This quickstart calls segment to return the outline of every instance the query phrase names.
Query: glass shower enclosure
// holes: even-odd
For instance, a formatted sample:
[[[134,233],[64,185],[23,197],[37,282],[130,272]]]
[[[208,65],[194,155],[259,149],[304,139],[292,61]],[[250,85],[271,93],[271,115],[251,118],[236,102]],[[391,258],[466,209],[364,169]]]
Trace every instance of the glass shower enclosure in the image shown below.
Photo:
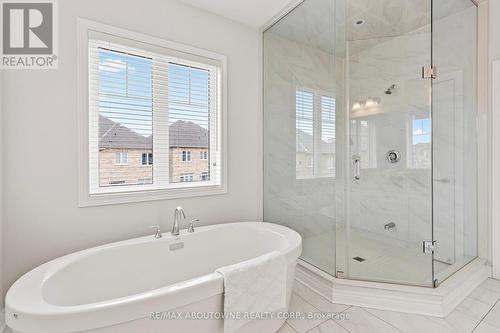
[[[285,225],[299,232],[303,238],[303,261],[332,276],[351,279],[435,287],[477,256],[477,135],[476,131],[477,7],[469,0],[410,1],[366,0],[305,0],[265,31],[263,36],[264,82],[264,220]]]

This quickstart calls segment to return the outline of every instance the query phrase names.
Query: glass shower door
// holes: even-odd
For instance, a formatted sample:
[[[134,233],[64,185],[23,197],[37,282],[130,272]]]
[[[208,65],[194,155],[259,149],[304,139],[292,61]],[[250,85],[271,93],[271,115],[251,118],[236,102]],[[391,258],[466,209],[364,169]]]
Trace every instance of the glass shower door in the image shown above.
[[[337,184],[336,126],[337,92],[335,88],[335,55],[333,49],[334,34],[333,29],[333,2],[329,0],[306,0],[264,32],[263,40],[264,56],[264,183],[263,187],[264,207],[264,220],[288,226],[301,234],[303,250],[301,256],[303,261],[330,275],[335,275],[335,221],[337,217],[335,197],[335,188]]]
[[[337,222],[336,277],[364,280],[428,286],[433,286],[433,254],[423,252],[423,241],[433,241],[432,212],[431,78],[423,78],[423,67],[431,67],[431,0],[399,2],[395,5],[386,1],[341,1],[345,6],[346,14],[345,29],[338,29],[339,33],[345,31],[346,46],[345,55],[345,89],[346,103],[343,127],[346,133],[344,194],[345,198],[345,222]]]

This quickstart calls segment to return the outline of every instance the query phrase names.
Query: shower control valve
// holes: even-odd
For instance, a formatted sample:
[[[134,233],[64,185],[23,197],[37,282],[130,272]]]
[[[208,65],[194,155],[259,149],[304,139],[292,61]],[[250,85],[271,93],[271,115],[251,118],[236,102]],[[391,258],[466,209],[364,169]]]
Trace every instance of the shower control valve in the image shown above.
[[[391,163],[395,163],[399,162],[401,158],[401,154],[399,151],[393,150],[389,150],[386,154],[386,156],[387,160]]]

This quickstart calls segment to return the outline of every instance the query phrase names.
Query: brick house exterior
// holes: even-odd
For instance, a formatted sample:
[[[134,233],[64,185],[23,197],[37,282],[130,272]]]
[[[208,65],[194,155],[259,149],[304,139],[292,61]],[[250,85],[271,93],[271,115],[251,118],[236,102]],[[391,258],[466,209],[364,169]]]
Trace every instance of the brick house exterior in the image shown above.
[[[335,142],[328,142],[321,140],[316,148],[318,151],[315,155],[314,150],[314,140],[313,136],[301,130],[296,130],[296,179],[319,177],[335,177]],[[315,168],[315,163],[317,164],[316,169]]]
[[[130,129],[105,117],[99,116],[99,171],[100,186],[126,185],[137,184],[151,184],[153,180],[153,166],[154,159],[152,137],[141,135]],[[209,164],[208,131],[199,125],[189,122],[179,120],[169,126],[169,178],[171,183],[194,181],[209,181]]]

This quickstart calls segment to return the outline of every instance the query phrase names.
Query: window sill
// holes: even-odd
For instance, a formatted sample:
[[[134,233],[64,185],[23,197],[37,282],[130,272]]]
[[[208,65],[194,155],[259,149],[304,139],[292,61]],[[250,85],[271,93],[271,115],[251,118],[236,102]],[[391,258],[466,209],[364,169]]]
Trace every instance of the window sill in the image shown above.
[[[162,200],[214,195],[220,195],[228,193],[226,187],[222,185],[206,185],[192,186],[192,181],[189,187],[180,187],[165,189],[156,189],[132,191],[127,191],[107,192],[91,194],[81,194],[79,200],[79,207],[87,207],[107,205],[129,203]]]

